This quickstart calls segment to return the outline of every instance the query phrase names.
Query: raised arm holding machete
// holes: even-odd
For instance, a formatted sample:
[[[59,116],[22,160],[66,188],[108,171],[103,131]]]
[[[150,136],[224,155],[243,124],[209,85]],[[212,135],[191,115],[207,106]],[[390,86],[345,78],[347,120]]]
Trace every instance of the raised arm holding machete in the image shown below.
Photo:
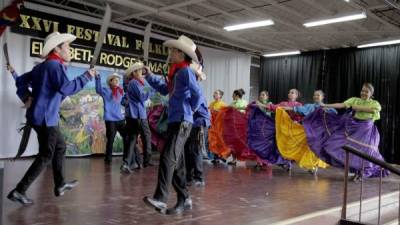
[[[23,126],[17,130],[21,133],[22,131],[22,136],[18,149],[17,153],[14,159],[18,159],[25,151],[28,143],[29,141],[30,135],[32,128],[30,125],[28,119],[26,122],[21,124]],[[18,75],[16,73],[10,62],[7,43],[4,43],[3,47],[3,51],[5,58],[7,69],[12,75],[15,80],[17,80]],[[31,106],[32,100],[31,93],[27,91],[27,95],[22,97],[21,101],[25,103],[24,108],[29,108],[30,104]]]
[[[37,65],[30,71],[16,78],[17,94],[21,97],[30,92],[29,87],[32,88],[32,95],[33,99],[32,104],[27,111],[27,119],[37,134],[39,145],[39,152],[36,156],[34,161],[24,176],[14,189],[6,197],[13,201],[17,201],[24,205],[33,204],[33,201],[26,196],[26,191],[32,183],[44,169],[48,163],[52,162],[53,174],[55,186],[53,191],[56,197],[64,195],[65,191],[70,190],[78,184],[77,180],[66,182],[64,176],[64,166],[66,145],[58,126],[60,105],[62,100],[67,96],[72,95],[80,91],[97,73],[94,66],[101,49],[102,43],[108,28],[109,21],[111,17],[111,9],[107,3],[106,10],[100,34],[100,40],[96,45],[95,53],[89,70],[72,80],[68,80],[66,73],[66,65],[63,63],[71,61],[69,44],[77,38],[74,35],[56,32],[49,34],[45,40],[41,56],[47,60]]]

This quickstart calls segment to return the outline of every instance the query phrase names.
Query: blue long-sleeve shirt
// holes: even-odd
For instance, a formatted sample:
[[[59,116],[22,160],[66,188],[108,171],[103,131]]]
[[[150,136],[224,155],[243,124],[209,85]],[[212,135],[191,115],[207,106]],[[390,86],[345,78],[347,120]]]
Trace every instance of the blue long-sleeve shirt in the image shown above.
[[[146,109],[145,104],[146,101],[149,97],[149,93],[145,92],[144,89],[144,85],[139,82],[138,80],[134,79],[132,79],[129,83],[127,87],[127,93],[126,97],[128,101],[128,103],[126,106],[126,117],[137,119],[146,119],[147,117]]]
[[[14,78],[15,82],[16,80],[18,76],[18,75],[15,71],[15,69],[12,73],[11,71],[12,77]]]
[[[204,101],[203,101],[200,106],[198,110],[193,114],[193,121],[194,119],[193,127],[210,127],[211,124],[210,119],[210,114],[208,110],[207,103]]]
[[[107,121],[120,121],[124,119],[121,109],[122,108],[121,101],[123,97],[123,93],[122,96],[118,91],[116,96],[112,96],[112,91],[110,88],[102,87],[101,80],[100,76],[96,76],[96,83],[95,81],[96,89],[96,93],[100,95],[102,97],[104,106],[104,120]]]
[[[169,109],[168,114],[168,123],[187,121],[188,122],[193,123],[193,112],[196,112],[199,108],[201,104],[201,98],[202,96],[200,88],[196,80],[195,74],[193,72],[189,67],[185,67],[180,69],[176,72],[172,82],[173,82],[173,88],[170,94],[165,80],[158,76],[151,74],[146,77],[147,82],[155,89],[163,95],[169,95],[169,99],[168,106]]]
[[[25,102],[29,96],[30,97],[32,94],[29,90],[23,95],[25,96],[17,96],[22,100],[20,101]],[[18,75],[15,71],[15,70],[11,73],[12,75],[12,76],[16,83],[18,76]],[[27,87],[30,88],[30,86]]]
[[[302,106],[297,106],[293,108],[294,112],[301,114],[305,116],[309,115],[310,114],[316,110],[317,108],[321,107],[321,105],[316,103],[312,103],[314,104],[306,104]],[[332,108],[328,108],[327,111],[336,114],[337,112],[336,110]]]
[[[57,126],[59,119],[59,111],[62,100],[67,96],[72,95],[78,92],[91,80],[91,76],[86,72],[83,74],[70,81],[67,77],[66,72],[66,66],[55,60],[47,60],[33,67],[32,71],[26,73],[16,78],[17,94],[22,100],[29,94],[29,87],[31,87],[33,100],[31,105],[27,112],[27,118],[33,125],[44,126]]]
[[[198,110],[194,112],[193,117],[193,127],[208,127],[211,125],[210,118],[210,114],[208,110],[208,106],[206,98],[205,98],[202,90],[201,87],[199,88],[201,95],[200,101],[201,101],[199,108],[198,109]],[[191,101],[195,100],[196,99],[191,99]]]

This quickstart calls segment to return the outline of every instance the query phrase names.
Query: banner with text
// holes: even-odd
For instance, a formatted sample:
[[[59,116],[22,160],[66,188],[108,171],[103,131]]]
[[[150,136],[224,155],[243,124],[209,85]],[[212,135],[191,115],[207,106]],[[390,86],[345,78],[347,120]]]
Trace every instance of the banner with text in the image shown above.
[[[35,37],[44,39],[49,34],[56,31],[63,33],[71,33],[77,37],[72,46],[73,61],[77,62],[86,63],[90,62],[93,53],[93,49],[98,41],[99,35],[100,25],[95,24],[51,14],[41,12],[24,8],[21,11],[21,20],[19,24],[12,27],[11,31],[17,33],[28,35]],[[112,28],[109,28],[106,36],[103,41],[102,52],[98,60],[98,65],[120,68],[127,68],[131,63],[139,58],[143,57],[143,46],[144,36],[142,35]],[[162,73],[161,69],[168,55],[168,48],[162,45],[163,41],[158,39],[150,38],[149,49],[149,60],[156,73]],[[31,56],[38,57],[44,42],[37,39],[31,39]]]

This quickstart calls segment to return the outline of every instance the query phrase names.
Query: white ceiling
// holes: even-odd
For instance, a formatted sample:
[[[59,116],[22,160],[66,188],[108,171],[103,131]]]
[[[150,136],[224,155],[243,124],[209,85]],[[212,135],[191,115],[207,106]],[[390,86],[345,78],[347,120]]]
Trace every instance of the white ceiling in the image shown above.
[[[400,0],[352,0],[348,3],[343,0],[184,0],[108,0],[113,10],[113,21],[137,27],[143,27],[150,21],[153,25],[153,32],[175,36],[184,33],[190,35],[198,42],[211,46],[226,48],[233,46],[239,50],[258,54],[288,50],[299,50],[306,51],[354,46],[366,42],[400,38],[400,9],[395,8],[400,5]],[[30,2],[45,4],[98,16],[103,14],[104,0],[30,0]],[[305,28],[302,24],[307,21],[362,11],[366,11],[367,19],[310,28]],[[275,22],[273,26],[229,32],[223,30],[224,26],[240,23],[260,20],[263,19],[271,19]],[[395,4],[390,6],[387,2]]]

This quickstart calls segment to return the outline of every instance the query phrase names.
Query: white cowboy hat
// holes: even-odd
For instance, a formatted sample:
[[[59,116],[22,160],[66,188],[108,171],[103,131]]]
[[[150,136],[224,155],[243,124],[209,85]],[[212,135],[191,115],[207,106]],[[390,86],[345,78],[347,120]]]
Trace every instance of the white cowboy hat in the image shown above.
[[[117,73],[113,73],[107,77],[107,84],[109,84],[112,79],[116,78],[121,79],[121,78]]]
[[[77,37],[73,35],[68,33],[64,33],[60,34],[59,32],[53,32],[47,36],[45,40],[44,45],[41,56],[44,57],[45,57],[56,47],[60,44],[64,43],[65,42],[73,42],[76,38]]]
[[[144,68],[144,64],[142,62],[138,61],[139,62],[136,62],[129,67],[125,72],[126,75],[129,76],[130,76],[132,72],[136,71],[136,70]]]
[[[190,65],[190,67],[194,72],[198,80],[201,81],[206,80],[206,75],[203,71],[203,69],[201,65],[195,62],[192,62]]]
[[[176,40],[168,40],[163,43],[164,46],[178,49],[180,50],[190,57],[194,62],[198,63],[198,58],[195,52],[195,51],[197,47],[191,39],[183,35],[182,35]]]

